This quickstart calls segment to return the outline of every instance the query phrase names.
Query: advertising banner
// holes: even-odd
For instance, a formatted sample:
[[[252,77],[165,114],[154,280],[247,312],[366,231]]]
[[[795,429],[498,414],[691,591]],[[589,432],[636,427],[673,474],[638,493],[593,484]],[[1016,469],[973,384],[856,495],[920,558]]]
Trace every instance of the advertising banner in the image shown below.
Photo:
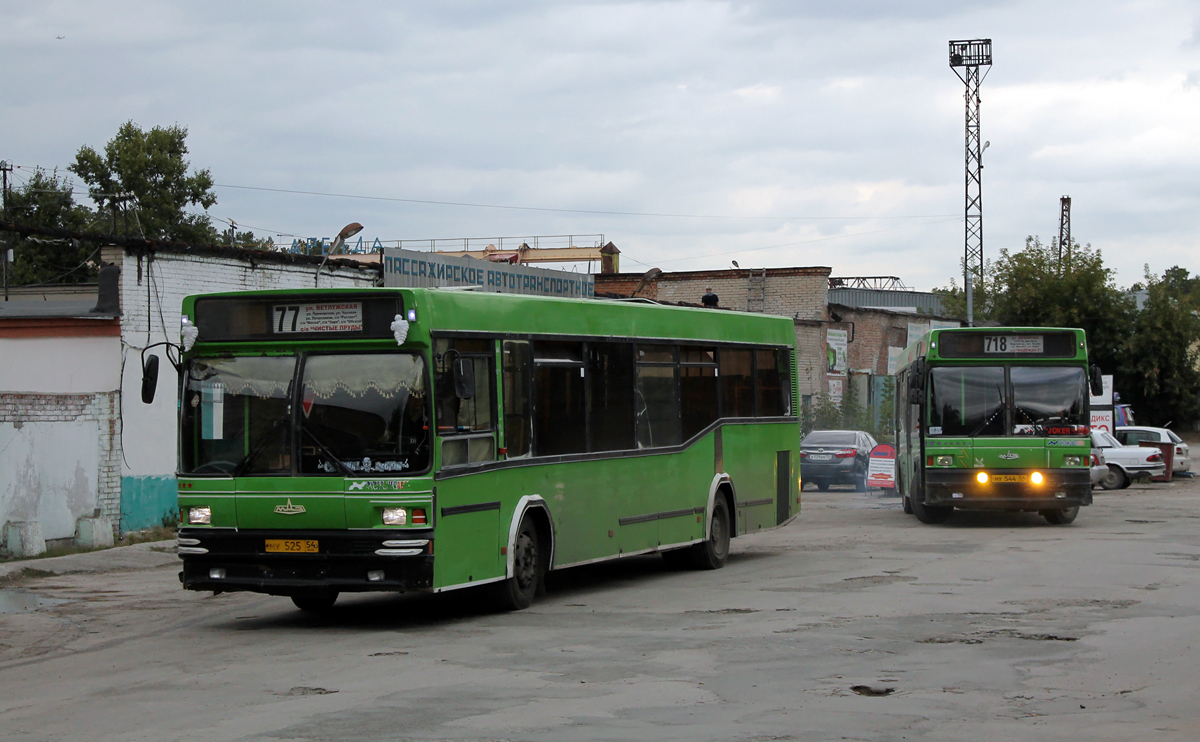
[[[868,468],[867,483],[868,487],[891,489],[895,488],[895,478],[894,474],[896,453],[895,447],[890,444],[883,443],[876,446],[871,450]]]
[[[848,331],[844,330],[828,329],[826,333],[827,339],[827,373],[831,375],[846,376],[848,367],[847,353],[848,337]]]
[[[1090,403],[1092,407],[1110,407],[1114,404],[1113,397],[1113,375],[1102,375],[1102,384],[1103,390],[1101,396],[1090,396]]]
[[[840,404],[843,398],[843,379],[828,379],[829,397],[834,404]]]
[[[1099,430],[1112,434],[1114,425],[1113,417],[1114,415],[1113,410],[1092,410],[1090,425],[1093,430]]]
[[[594,296],[594,280],[591,274],[535,268],[468,257],[442,255],[437,253],[385,248],[383,252],[384,287],[457,287],[478,286],[482,291],[574,298]]]

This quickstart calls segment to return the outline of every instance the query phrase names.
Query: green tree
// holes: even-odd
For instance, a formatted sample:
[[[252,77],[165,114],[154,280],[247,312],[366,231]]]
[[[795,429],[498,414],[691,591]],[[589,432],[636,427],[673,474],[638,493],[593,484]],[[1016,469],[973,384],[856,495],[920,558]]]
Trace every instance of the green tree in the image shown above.
[[[1160,279],[1147,272],[1148,301],[1137,315],[1123,367],[1115,380],[1123,401],[1133,405],[1139,424],[1162,425],[1173,422],[1179,425],[1192,425],[1200,416],[1200,370],[1196,367],[1200,359],[1200,317],[1189,301],[1192,294],[1187,271],[1177,267],[1170,270]]]
[[[112,211],[116,232],[194,244],[210,244],[218,241],[218,236],[207,214],[188,213],[187,208],[195,205],[206,210],[218,201],[212,190],[213,180],[207,168],[189,174],[189,162],[185,160],[187,129],[181,126],[155,127],[146,132],[130,121],[123,124],[101,153],[88,146],[81,147],[69,169],[90,186],[90,195],[100,208]]]
[[[976,324],[992,321],[995,287],[995,261],[985,261],[982,277],[975,277],[972,288],[973,318]],[[933,293],[940,297],[942,306],[941,316],[967,321],[965,288],[958,285],[957,278],[952,278],[948,287],[933,288]],[[960,271],[965,264],[965,260],[960,262]]]
[[[1003,249],[995,264],[994,280],[993,319],[1005,326],[1077,327],[1086,330],[1089,346],[1089,358],[1107,373],[1118,373],[1125,358],[1126,347],[1135,315],[1133,299],[1116,287],[1114,271],[1105,267],[1101,252],[1088,245],[1072,245],[1070,265],[1058,260],[1054,249],[1031,235],[1022,251],[1013,254]]]
[[[13,275],[9,278],[14,285],[52,283],[76,283],[94,279],[99,261],[88,260],[97,246],[74,240],[33,235],[25,237],[11,235],[5,247],[12,247],[14,251]],[[93,219],[93,212],[74,202],[72,181],[56,172],[37,169],[23,186],[12,191],[8,196],[7,218],[14,222],[34,226],[83,231]]]

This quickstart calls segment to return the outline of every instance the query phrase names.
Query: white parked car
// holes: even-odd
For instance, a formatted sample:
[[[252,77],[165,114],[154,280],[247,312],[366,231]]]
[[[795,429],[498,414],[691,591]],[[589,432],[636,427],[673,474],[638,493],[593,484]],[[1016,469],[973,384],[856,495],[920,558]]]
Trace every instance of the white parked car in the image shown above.
[[[1124,446],[1108,432],[1093,430],[1091,434],[1093,448],[1101,451],[1109,472],[1099,483],[1102,488],[1110,490],[1128,487],[1132,479],[1148,478],[1165,474],[1165,466],[1161,452],[1154,448],[1137,446]]]
[[[1109,473],[1102,449],[1093,446],[1091,455],[1090,472],[1090,483],[1093,488],[1101,483]]]
[[[1172,467],[1172,472],[1190,471],[1190,464],[1189,447],[1179,436],[1169,429],[1143,426],[1120,426],[1115,429],[1114,435],[1123,445],[1136,446],[1143,441],[1158,443],[1169,443],[1175,446],[1174,457]]]

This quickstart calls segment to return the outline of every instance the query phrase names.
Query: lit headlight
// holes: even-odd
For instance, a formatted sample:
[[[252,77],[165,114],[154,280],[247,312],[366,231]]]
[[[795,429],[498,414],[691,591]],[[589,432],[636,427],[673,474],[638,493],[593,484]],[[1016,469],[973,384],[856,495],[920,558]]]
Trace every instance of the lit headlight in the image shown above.
[[[1080,466],[1082,462],[1082,458],[1079,456],[1069,455],[1064,457],[1064,464],[1067,466]]]
[[[211,524],[211,506],[201,506],[199,507],[189,507],[187,513],[187,523],[190,525],[207,525]]]
[[[406,525],[407,521],[407,512],[405,508],[384,508],[382,512],[382,521],[384,525]]]
[[[937,466],[953,466],[953,456],[949,455],[940,455],[935,458],[935,462]]]
[[[1043,475],[1039,472],[1033,472],[1030,476],[1030,481],[1034,484],[1043,484],[1044,479]]]
[[[986,484],[989,480],[989,475],[985,472],[979,472],[976,476],[977,481],[981,484]]]

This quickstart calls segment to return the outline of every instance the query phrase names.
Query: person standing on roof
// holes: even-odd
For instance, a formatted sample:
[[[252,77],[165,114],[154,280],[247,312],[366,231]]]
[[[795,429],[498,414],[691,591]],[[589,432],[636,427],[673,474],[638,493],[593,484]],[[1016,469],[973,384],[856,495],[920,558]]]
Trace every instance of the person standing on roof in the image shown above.
[[[713,292],[713,288],[711,286],[707,286],[705,290],[706,293],[702,296],[701,301],[702,305],[707,308],[717,308],[719,301],[719,297]]]

